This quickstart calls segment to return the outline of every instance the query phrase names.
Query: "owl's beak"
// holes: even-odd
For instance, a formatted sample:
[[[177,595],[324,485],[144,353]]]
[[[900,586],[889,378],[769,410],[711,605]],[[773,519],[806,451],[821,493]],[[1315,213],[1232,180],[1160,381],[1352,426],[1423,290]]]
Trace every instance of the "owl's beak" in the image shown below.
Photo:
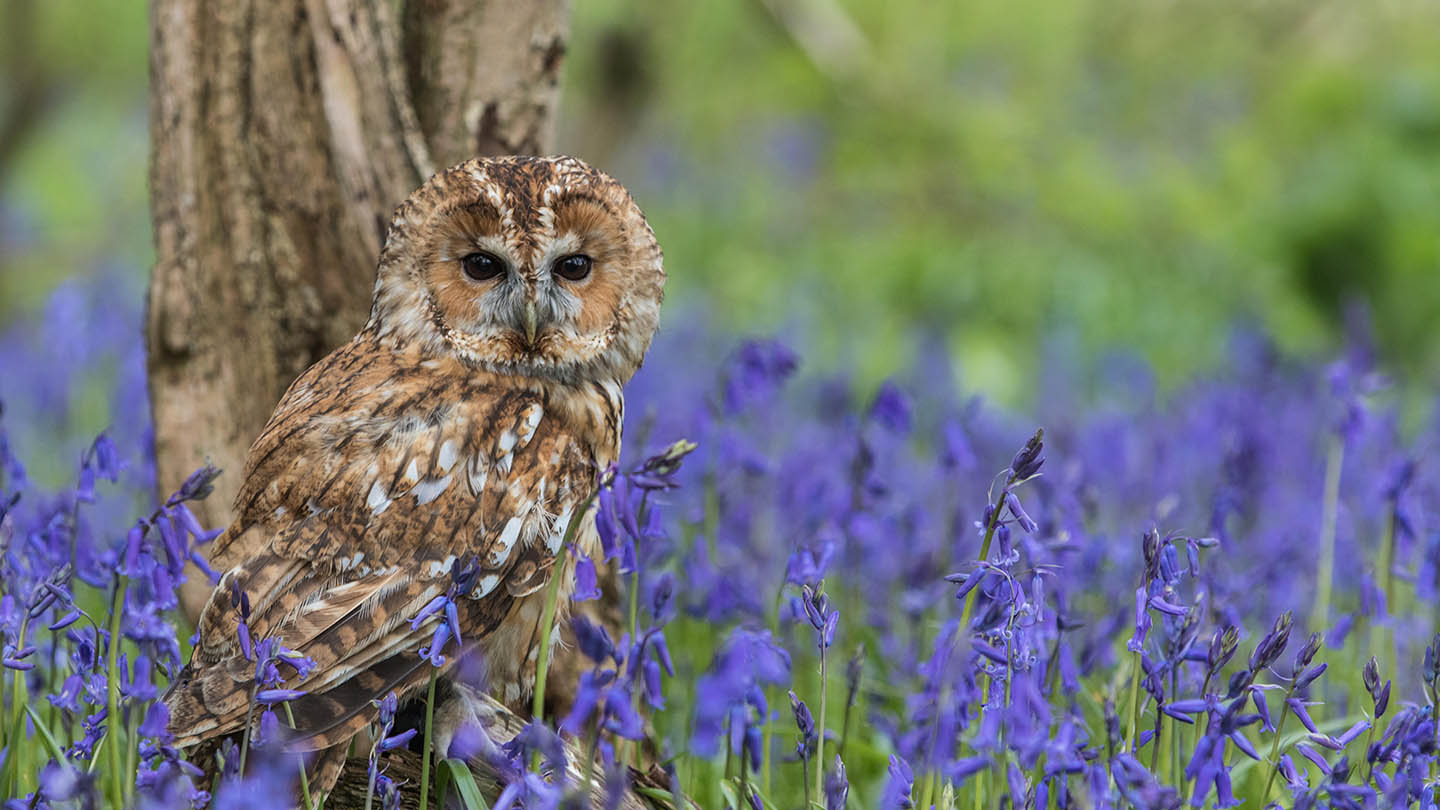
[[[523,316],[523,324],[526,336],[527,343],[534,345],[538,321],[537,306],[534,298],[528,298],[525,302]]]

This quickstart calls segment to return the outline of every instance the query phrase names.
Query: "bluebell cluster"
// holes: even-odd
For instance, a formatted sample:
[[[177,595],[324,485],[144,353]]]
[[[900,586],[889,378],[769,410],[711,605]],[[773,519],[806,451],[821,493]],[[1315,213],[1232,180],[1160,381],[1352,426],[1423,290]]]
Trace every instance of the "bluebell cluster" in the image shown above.
[[[609,627],[576,609],[568,623],[583,660],[574,704],[558,716],[532,720],[513,741],[458,737],[454,745],[486,758],[505,783],[492,807],[572,807],[586,788],[566,765],[578,750],[597,760],[607,805],[618,806],[629,763],[668,773],[675,787],[706,808],[908,808],[1437,807],[1440,683],[1440,476],[1433,465],[1440,423],[1378,374],[1363,341],[1325,367],[1286,357],[1260,336],[1238,332],[1226,367],[1162,395],[1136,364],[1055,365],[1035,383],[1037,405],[1022,413],[962,395],[944,355],[925,351],[876,387],[805,368],[800,354],[778,340],[731,340],[697,316],[663,333],[627,394],[626,459],[601,475],[595,513],[601,552],[577,562],[576,604],[600,598],[609,568],[623,617]],[[302,770],[282,755],[288,675],[309,663],[268,639],[239,639],[255,664],[254,724],[223,752],[230,773],[215,787],[171,744],[159,695],[182,665],[185,635],[174,594],[188,561],[201,563],[215,528],[200,526],[187,504],[208,494],[216,471],[202,468],[174,495],[156,503],[137,312],[79,283],[60,290],[46,314],[0,335],[0,522],[3,654],[0,784],[9,807],[290,807]],[[387,776],[387,753],[421,743],[392,698],[383,699],[369,764],[375,807],[392,807],[417,787]],[[442,617],[424,654],[438,665],[459,644],[446,628],[466,575],[457,562],[456,586],[418,618]],[[78,403],[100,398],[109,408],[105,432],[77,439]],[[244,633],[248,597],[233,595]]]

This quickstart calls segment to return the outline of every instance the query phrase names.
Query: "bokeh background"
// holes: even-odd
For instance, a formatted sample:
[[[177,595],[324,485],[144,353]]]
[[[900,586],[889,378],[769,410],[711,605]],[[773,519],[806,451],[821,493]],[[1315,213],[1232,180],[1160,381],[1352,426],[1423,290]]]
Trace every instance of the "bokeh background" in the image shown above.
[[[574,5],[560,148],[607,168],[635,191],[666,248],[672,322],[700,315],[725,332],[779,334],[799,348],[809,368],[850,368],[864,385],[905,366],[918,347],[945,348],[966,388],[1016,407],[1034,406],[1044,362],[1063,352],[1065,363],[1102,365],[1118,356],[1151,366],[1160,391],[1225,361],[1227,340],[1237,326],[1260,329],[1298,356],[1325,357],[1338,352],[1348,332],[1372,334],[1384,367],[1419,401],[1440,378],[1440,5],[1420,0],[1268,0],[1207,3],[1150,0],[581,0]],[[15,420],[49,422],[59,435],[89,435],[113,417],[103,381],[76,390],[40,391],[33,370],[7,365],[3,354],[49,357],[51,369],[85,367],[103,376],[141,362],[139,320],[151,253],[147,203],[147,8],[140,0],[41,3],[7,0],[0,23],[0,348],[44,339],[24,352],[0,352],[0,392]]]

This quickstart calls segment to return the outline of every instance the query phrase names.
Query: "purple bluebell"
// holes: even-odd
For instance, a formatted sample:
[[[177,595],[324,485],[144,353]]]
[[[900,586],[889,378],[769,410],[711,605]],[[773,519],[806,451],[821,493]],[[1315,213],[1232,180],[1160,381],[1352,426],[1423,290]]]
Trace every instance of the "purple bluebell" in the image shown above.
[[[1384,715],[1388,706],[1391,686],[1391,682],[1388,680],[1381,684],[1377,659],[1372,656],[1365,665],[1362,671],[1362,677],[1363,683],[1371,698],[1372,716],[1377,719]]]
[[[827,769],[824,784],[826,810],[845,810],[848,799],[850,785],[844,764],[840,756],[836,755],[831,768]]]

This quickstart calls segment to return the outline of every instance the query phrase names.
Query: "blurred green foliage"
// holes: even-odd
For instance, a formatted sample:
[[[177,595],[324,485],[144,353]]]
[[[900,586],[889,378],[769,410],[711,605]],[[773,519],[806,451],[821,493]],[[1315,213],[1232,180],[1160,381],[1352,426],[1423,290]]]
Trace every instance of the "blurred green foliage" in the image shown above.
[[[1416,1],[1280,0],[1206,3],[1142,0],[900,0],[753,0],[749,1],[583,0],[575,4],[560,147],[606,167],[634,189],[666,247],[674,308],[702,306],[735,328],[789,333],[821,364],[854,364],[866,380],[892,372],[924,333],[944,335],[966,382],[1008,401],[1023,400],[1046,337],[1059,334],[1083,357],[1118,346],[1137,349],[1156,363],[1162,383],[1222,360],[1225,334],[1236,320],[1263,323],[1289,350],[1333,352],[1348,300],[1368,303],[1383,351],[1400,373],[1429,384],[1440,374],[1440,138],[1440,5]],[[145,190],[146,9],[141,1],[11,3],[5,5],[3,111],[28,88],[43,87],[25,135],[0,160],[0,318],[37,304],[59,277],[111,261],[146,273],[150,256]]]
[[[830,361],[857,362],[867,378],[893,370],[920,328],[947,334],[965,380],[1005,399],[1023,399],[1044,335],[1070,335],[1086,353],[1117,346],[1137,348],[1156,363],[1163,383],[1222,359],[1227,327],[1239,319],[1264,324],[1288,349],[1333,352],[1347,300],[1368,303],[1383,351],[1405,372],[1433,383],[1440,355],[1440,51],[1434,46],[1440,6],[1416,2],[1361,3],[1302,0],[1203,3],[1097,0],[969,0],[965,2],[784,0],[742,3],[578,2],[562,145],[597,160],[631,183],[662,237],[676,297],[707,301],[734,322],[762,329],[796,322]],[[846,42],[847,19],[861,38]]]
[[[145,3],[134,0],[92,0],[54,3],[7,0],[0,4],[0,327],[20,311],[34,310],[61,279],[106,265],[130,267],[137,275],[148,273],[152,255],[146,190],[148,33]]]

